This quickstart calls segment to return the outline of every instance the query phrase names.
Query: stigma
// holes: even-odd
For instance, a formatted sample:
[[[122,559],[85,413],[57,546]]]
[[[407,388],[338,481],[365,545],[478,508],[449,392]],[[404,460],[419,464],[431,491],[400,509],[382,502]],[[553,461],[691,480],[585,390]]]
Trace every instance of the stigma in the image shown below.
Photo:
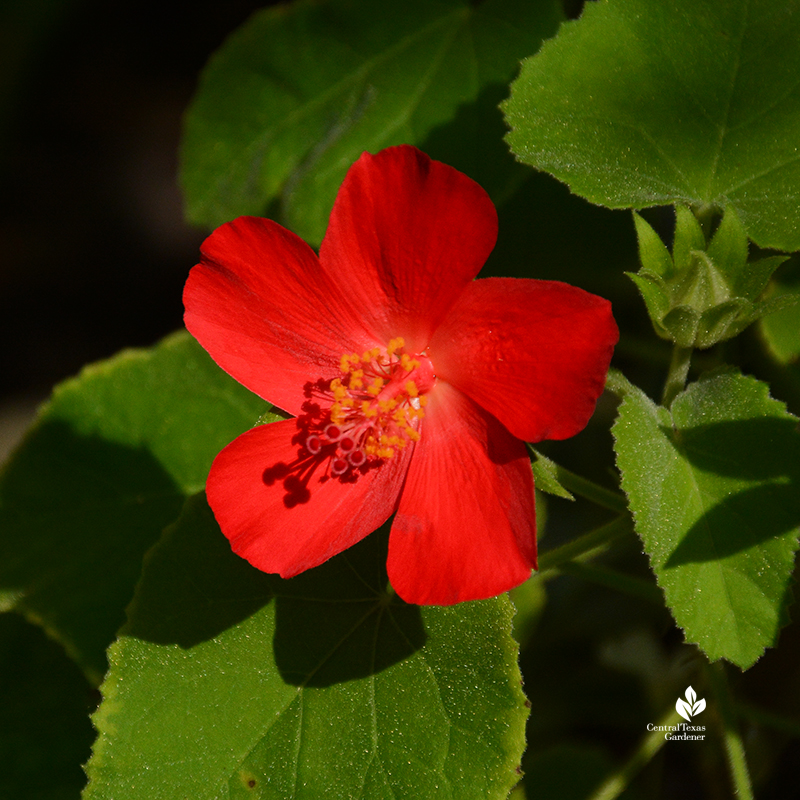
[[[424,354],[409,354],[405,352],[402,336],[389,341],[387,348],[376,347],[363,353],[345,353],[340,360],[340,376],[318,385],[313,393],[315,401],[313,419],[309,419],[303,444],[309,456],[330,461],[328,468],[331,475],[344,477],[393,458],[405,448],[420,439],[420,423],[424,416],[429,393],[436,381],[431,360]]]

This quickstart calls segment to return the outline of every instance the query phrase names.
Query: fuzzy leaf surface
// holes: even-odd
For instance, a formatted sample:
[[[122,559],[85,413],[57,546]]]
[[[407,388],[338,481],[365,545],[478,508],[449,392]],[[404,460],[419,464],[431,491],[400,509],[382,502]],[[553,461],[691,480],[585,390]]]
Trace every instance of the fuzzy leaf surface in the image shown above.
[[[581,19],[563,25],[558,35],[526,62],[505,106],[511,148],[522,161],[556,176],[575,192],[593,202],[615,208],[674,204],[735,208],[750,238],[760,245],[789,251],[800,249],[800,225],[796,212],[800,191],[800,3],[763,0],[678,0],[656,4],[645,0],[610,0],[585,5]]]
[[[186,120],[182,153],[182,177],[188,217],[195,223],[213,227],[242,214],[270,215],[311,243],[320,243],[335,196],[347,170],[363,151],[373,152],[400,143],[414,144],[472,176],[499,202],[525,178],[525,170],[516,165],[501,141],[504,129],[498,107],[522,58],[536,51],[543,38],[553,34],[563,14],[557,0],[491,0],[478,4],[460,0],[420,0],[384,4],[377,15],[372,0],[341,2],[304,0],[260,11],[228,39],[208,64]]]
[[[386,530],[378,532],[320,567],[286,581],[260,572],[232,553],[201,494],[187,502],[183,515],[150,553],[125,627],[110,651],[111,668],[102,689],[104,700],[94,719],[99,735],[88,769],[90,781],[84,800],[168,800],[185,796],[200,800],[249,797],[306,800],[328,797],[450,799],[505,798],[519,776],[516,771],[524,746],[525,708],[517,662],[517,647],[510,634],[513,609],[507,596],[449,607],[411,607],[386,591]]]
[[[80,375],[59,385],[0,477],[0,588],[6,608],[15,608],[41,622],[96,681],[106,669],[105,651],[123,622],[145,551],[157,540],[163,528],[177,518],[186,497],[202,489],[212,459],[223,446],[256,421],[267,405],[221,371],[187,333],[175,334],[151,350],[131,350],[86,368]]]
[[[800,441],[796,418],[787,413],[783,404],[769,397],[766,384],[729,371],[708,374],[677,397],[669,410],[658,406],[637,389],[626,394],[613,430],[618,464],[635,523],[669,607],[688,640],[699,644],[712,660],[724,658],[743,668],[751,666],[768,646],[774,646],[780,627],[785,624],[800,517]]]

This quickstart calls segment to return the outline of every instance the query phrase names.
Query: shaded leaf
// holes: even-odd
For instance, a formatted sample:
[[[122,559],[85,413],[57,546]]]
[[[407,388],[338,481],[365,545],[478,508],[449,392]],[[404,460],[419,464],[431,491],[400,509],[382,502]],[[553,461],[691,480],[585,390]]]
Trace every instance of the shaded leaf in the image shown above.
[[[477,4],[461,0],[413,0],[401,4],[385,3],[378,15],[371,0],[343,3],[302,0],[257,13],[229,39],[210,61],[186,119],[182,156],[182,177],[188,216],[193,222],[213,227],[241,214],[277,214],[280,220],[308,242],[321,241],[335,194],[348,168],[364,150],[374,152],[391,145],[408,142],[463,170],[484,185],[497,202],[526,178],[500,141],[503,130],[498,106],[521,58],[535,51],[544,37],[552,35],[562,15],[557,1],[491,0]]]
[[[771,300],[788,300],[789,305],[785,308],[762,318],[760,322],[760,331],[770,350],[780,362],[787,363],[800,359],[800,314],[795,306],[800,300],[800,262],[794,261],[788,266],[789,274],[781,273],[779,279],[773,281],[767,296]]]
[[[642,392],[630,391],[625,395],[614,431],[618,464],[635,523],[672,613],[690,641],[698,643],[712,660],[725,658],[744,668],[751,666],[766,648],[774,644],[781,624],[785,624],[800,515],[800,442],[796,418],[786,412],[783,404],[769,397],[767,385],[730,371],[708,374],[676,398],[669,410],[655,405]]]
[[[654,4],[646,0],[611,0],[601,3],[586,3],[580,20],[563,25],[557,37],[526,61],[504,109],[510,126],[509,145],[522,161],[552,174],[590,201],[617,209],[679,203],[701,207],[735,207],[750,238],[760,245],[789,251],[800,249],[800,225],[796,212],[800,182],[800,95],[798,79],[800,72],[800,5],[794,2],[777,4],[766,0],[683,0]]]
[[[516,771],[524,746],[525,706],[510,628],[513,610],[507,597],[443,608],[408,606],[386,590],[386,529],[317,568],[288,581],[257,571],[231,552],[202,496],[189,500],[182,516],[150,554],[125,629],[110,651],[111,669],[102,688],[104,700],[94,720],[100,734],[88,767],[90,781],[85,800],[120,797],[129,799],[250,797],[312,799],[323,797],[396,798],[504,798],[518,778]]]
[[[125,618],[123,614],[140,572],[142,555],[158,538],[164,526],[176,518],[186,497],[202,488],[213,456],[228,442],[256,421],[266,404],[223,373],[186,332],[172,336],[152,350],[126,351],[114,358],[86,368],[81,375],[60,385],[40,412],[33,427],[0,476],[0,582],[7,604],[40,621],[97,682],[105,670],[105,650]]]

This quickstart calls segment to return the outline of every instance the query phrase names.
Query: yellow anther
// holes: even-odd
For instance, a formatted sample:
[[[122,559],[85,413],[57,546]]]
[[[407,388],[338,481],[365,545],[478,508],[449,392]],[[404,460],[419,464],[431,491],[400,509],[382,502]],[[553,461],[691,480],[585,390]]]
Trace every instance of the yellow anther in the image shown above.
[[[349,389],[360,389],[363,385],[363,370],[359,370],[352,371],[350,378],[349,385]]]
[[[396,352],[404,347],[404,340],[401,336],[391,340],[388,345],[387,352],[390,357],[394,355]]]
[[[418,387],[414,381],[410,380],[405,383],[404,389],[406,393],[411,397],[417,397],[419,393]]]
[[[383,400],[378,400],[378,404],[381,411],[386,412],[391,411],[395,409],[398,403],[397,399],[385,399]]]
[[[380,355],[380,348],[376,347],[364,352],[360,359],[361,362],[366,364],[369,363],[375,359]]]
[[[343,373],[346,373],[350,371],[351,366],[360,362],[360,358],[357,353],[353,353],[349,354],[345,354],[341,357],[340,364],[340,368]]]
[[[413,429],[409,429],[408,434],[409,438],[413,441],[419,441],[420,437],[420,436],[419,432]]]
[[[401,367],[406,371],[410,372],[414,369],[420,366],[420,362],[416,359],[411,358],[409,355],[405,353],[401,355],[400,362]]]
[[[419,397],[419,403],[421,407],[425,407],[426,406],[428,402],[428,397],[425,395],[423,395]]]
[[[377,396],[380,392],[385,382],[381,377],[378,376],[374,378],[372,383],[367,390],[371,395]]]

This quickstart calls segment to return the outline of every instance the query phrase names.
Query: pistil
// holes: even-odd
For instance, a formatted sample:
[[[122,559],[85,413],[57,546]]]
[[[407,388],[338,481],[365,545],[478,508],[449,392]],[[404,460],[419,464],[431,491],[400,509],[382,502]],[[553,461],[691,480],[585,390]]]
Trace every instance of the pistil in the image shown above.
[[[361,354],[353,353],[343,355],[340,362],[342,376],[332,379],[325,390],[317,392],[318,399],[329,405],[327,409],[320,405],[320,416],[309,427],[304,443],[306,451],[312,456],[329,459],[330,475],[341,476],[394,457],[403,449],[420,438],[420,423],[425,414],[426,396],[436,383],[431,361],[425,354],[405,354],[403,338],[399,337],[390,341],[386,349],[376,347]]]

